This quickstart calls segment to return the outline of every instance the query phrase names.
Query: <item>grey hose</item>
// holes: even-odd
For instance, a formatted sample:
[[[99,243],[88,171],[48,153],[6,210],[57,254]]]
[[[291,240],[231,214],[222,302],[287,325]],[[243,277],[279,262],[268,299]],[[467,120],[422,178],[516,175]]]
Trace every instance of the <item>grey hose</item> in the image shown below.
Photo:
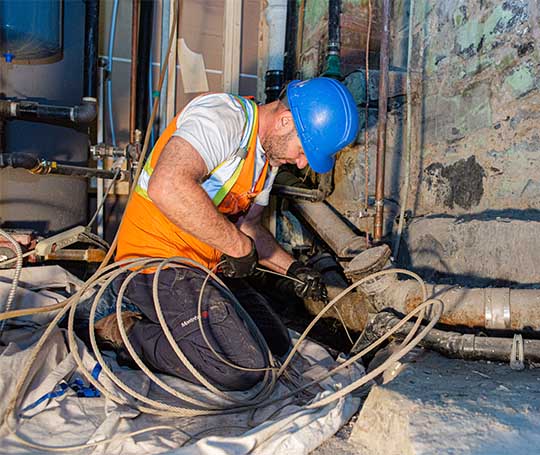
[[[12,243],[15,249],[16,255],[16,265],[14,275],[9,293],[7,299],[5,306],[2,310],[2,312],[9,312],[15,299],[16,294],[23,263],[23,255],[21,247],[17,241],[9,234],[5,230],[0,229],[0,235],[7,239],[8,241]],[[0,323],[0,337],[3,332],[5,325],[6,320],[2,320]]]
[[[397,232],[393,245],[393,255],[396,262],[399,255],[399,250],[402,233],[405,223],[405,211],[410,189],[411,158],[412,110],[411,66],[412,56],[412,44],[413,34],[412,30],[414,21],[413,13],[414,9],[414,0],[410,0],[409,11],[409,22],[408,45],[407,62],[406,85],[407,112],[406,133],[406,151],[405,168],[404,172],[405,178],[400,203],[400,211]]]

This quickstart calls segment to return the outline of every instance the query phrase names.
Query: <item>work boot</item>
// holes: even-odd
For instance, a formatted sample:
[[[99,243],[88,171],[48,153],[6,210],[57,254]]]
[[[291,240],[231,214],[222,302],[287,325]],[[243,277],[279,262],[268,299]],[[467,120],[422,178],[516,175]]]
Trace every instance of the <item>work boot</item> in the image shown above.
[[[101,319],[95,323],[95,332],[98,345],[101,349],[111,349],[117,351],[125,349],[118,324],[116,313],[114,313]],[[134,324],[143,317],[141,314],[133,311],[121,311],[121,317],[125,330],[128,335]]]

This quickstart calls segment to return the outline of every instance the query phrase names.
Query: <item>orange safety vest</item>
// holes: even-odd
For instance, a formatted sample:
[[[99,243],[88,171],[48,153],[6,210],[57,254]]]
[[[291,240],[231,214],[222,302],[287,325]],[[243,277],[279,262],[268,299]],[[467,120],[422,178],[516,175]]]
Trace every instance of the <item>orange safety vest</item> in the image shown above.
[[[180,114],[178,114],[157,141],[144,167],[135,192],[127,207],[119,233],[116,260],[140,257],[167,257],[178,256],[190,258],[209,268],[215,267],[222,253],[183,230],[168,219],[155,205],[147,195],[147,184],[162,151],[177,128],[176,123]],[[240,97],[233,97],[242,105],[246,119],[245,130],[247,145],[237,152],[241,159],[233,174],[223,185],[212,199],[218,211],[226,215],[236,215],[247,212],[256,196],[262,191],[268,170],[268,161],[266,162],[256,183],[253,184],[255,169],[258,126],[258,107],[253,101]]]

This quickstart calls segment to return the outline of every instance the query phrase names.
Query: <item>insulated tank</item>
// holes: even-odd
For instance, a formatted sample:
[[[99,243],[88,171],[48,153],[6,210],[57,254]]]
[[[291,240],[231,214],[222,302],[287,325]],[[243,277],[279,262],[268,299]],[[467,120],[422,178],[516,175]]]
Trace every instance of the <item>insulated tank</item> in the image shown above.
[[[8,62],[29,62],[33,63],[60,60],[62,52],[62,0],[0,0],[0,51],[4,59]]]
[[[34,175],[22,169],[0,168],[0,227],[10,229],[27,229],[35,231],[42,235],[49,235],[63,230],[69,227],[87,222],[87,179],[57,175]],[[83,95],[83,79],[85,4],[83,0],[71,0],[63,3],[63,25],[64,47],[59,60],[54,62],[23,62],[28,64],[21,64],[16,57],[11,64],[0,58],[0,97],[11,99],[25,99],[45,104],[71,106],[79,104]],[[14,119],[6,119],[5,124],[5,153],[31,153],[46,159],[82,166],[88,165],[88,132],[86,127],[73,128],[60,125]],[[24,10],[34,3],[60,3],[56,1],[2,0],[2,7],[12,3]]]

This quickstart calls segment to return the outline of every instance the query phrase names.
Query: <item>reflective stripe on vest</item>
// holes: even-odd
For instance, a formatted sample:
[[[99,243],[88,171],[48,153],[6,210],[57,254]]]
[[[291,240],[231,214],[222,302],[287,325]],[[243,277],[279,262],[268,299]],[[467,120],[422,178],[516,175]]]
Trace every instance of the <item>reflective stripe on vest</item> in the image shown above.
[[[245,118],[245,122],[239,147],[234,156],[220,164],[211,172],[208,178],[202,185],[216,207],[221,203],[238,179],[242,170],[247,154],[252,146],[255,151],[255,145],[257,140],[258,126],[258,107],[254,101],[235,95],[229,95],[239,103],[244,113]],[[151,202],[147,192],[150,178],[154,170],[152,166],[152,158],[153,154],[157,149],[157,143],[145,164],[138,180],[135,192]],[[176,123],[181,113],[179,113],[163,133],[164,137],[169,132],[169,139],[176,129]]]

